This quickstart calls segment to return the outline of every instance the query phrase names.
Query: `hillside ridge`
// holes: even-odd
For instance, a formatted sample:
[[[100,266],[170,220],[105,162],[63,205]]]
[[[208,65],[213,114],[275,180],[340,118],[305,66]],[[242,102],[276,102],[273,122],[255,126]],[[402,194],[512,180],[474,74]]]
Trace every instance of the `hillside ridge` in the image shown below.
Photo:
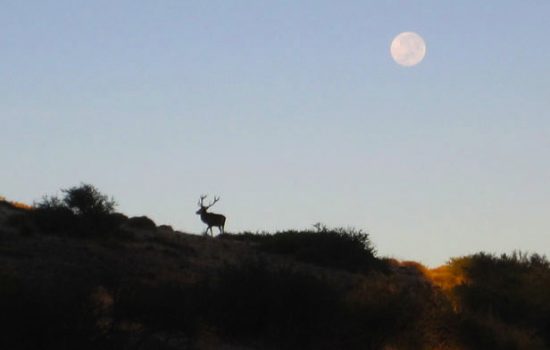
[[[63,206],[19,207],[3,200],[0,204],[0,301],[2,324],[9,324],[0,346],[13,349],[35,348],[132,349],[430,349],[547,349],[549,344],[550,298],[544,291],[550,287],[550,267],[545,257],[520,253],[498,256],[483,253],[451,259],[448,264],[435,269],[429,269],[416,262],[405,262],[378,257],[367,235],[359,230],[318,227],[312,230],[279,232],[272,234],[225,234],[213,238],[176,231],[166,225],[158,226],[147,217],[129,218],[120,213],[84,214],[66,212]]]

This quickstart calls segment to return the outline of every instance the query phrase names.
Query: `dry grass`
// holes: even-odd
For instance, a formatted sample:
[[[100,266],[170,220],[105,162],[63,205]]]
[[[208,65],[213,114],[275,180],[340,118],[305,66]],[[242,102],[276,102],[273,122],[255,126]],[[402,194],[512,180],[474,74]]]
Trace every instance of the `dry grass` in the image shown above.
[[[467,278],[464,274],[459,271],[457,271],[448,265],[444,265],[437,268],[431,269],[427,269],[425,272],[427,277],[431,280],[433,284],[439,287],[445,291],[449,291],[459,285],[463,284],[467,282]]]
[[[2,203],[6,206],[7,206],[11,207],[15,209],[28,210],[32,210],[33,208],[32,206],[22,202],[14,201],[10,201],[6,199],[2,196],[0,196],[0,203]]]

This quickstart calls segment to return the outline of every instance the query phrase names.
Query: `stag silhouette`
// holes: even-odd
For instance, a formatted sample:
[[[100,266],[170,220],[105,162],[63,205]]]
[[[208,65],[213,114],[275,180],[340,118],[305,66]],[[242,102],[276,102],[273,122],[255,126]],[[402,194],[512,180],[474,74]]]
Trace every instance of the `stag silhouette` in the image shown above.
[[[213,233],[212,227],[219,227],[220,233],[224,233],[224,228],[226,217],[220,214],[212,213],[206,211],[217,202],[219,201],[220,197],[215,197],[213,202],[206,206],[204,205],[203,201],[208,196],[204,195],[200,197],[198,204],[200,208],[196,213],[196,214],[200,215],[201,220],[208,226],[205,232],[207,236],[209,229],[212,237]]]

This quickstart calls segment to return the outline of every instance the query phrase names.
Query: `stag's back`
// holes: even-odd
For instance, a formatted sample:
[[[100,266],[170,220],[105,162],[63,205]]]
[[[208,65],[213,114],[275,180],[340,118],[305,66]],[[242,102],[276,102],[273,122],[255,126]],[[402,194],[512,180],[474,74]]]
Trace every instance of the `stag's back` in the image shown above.
[[[227,218],[223,215],[214,213],[209,213],[205,211],[204,210],[201,214],[201,220],[205,223],[210,226],[224,226],[226,219]]]

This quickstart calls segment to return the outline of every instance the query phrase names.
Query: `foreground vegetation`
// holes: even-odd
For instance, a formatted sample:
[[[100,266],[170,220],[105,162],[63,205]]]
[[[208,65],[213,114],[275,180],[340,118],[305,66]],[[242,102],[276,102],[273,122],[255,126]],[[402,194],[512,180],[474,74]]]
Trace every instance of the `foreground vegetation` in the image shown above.
[[[158,226],[147,217],[130,218],[116,212],[116,202],[88,184],[64,190],[62,198],[46,197],[31,208],[0,201],[0,321],[3,326],[0,349],[365,349],[549,349],[550,344],[550,263],[543,256],[518,253],[498,256],[483,253],[452,259],[439,269],[428,269],[415,262],[400,262],[378,257],[368,235],[358,230],[317,226],[311,230],[278,232],[273,234],[226,234],[213,239],[174,231],[168,226]]]

